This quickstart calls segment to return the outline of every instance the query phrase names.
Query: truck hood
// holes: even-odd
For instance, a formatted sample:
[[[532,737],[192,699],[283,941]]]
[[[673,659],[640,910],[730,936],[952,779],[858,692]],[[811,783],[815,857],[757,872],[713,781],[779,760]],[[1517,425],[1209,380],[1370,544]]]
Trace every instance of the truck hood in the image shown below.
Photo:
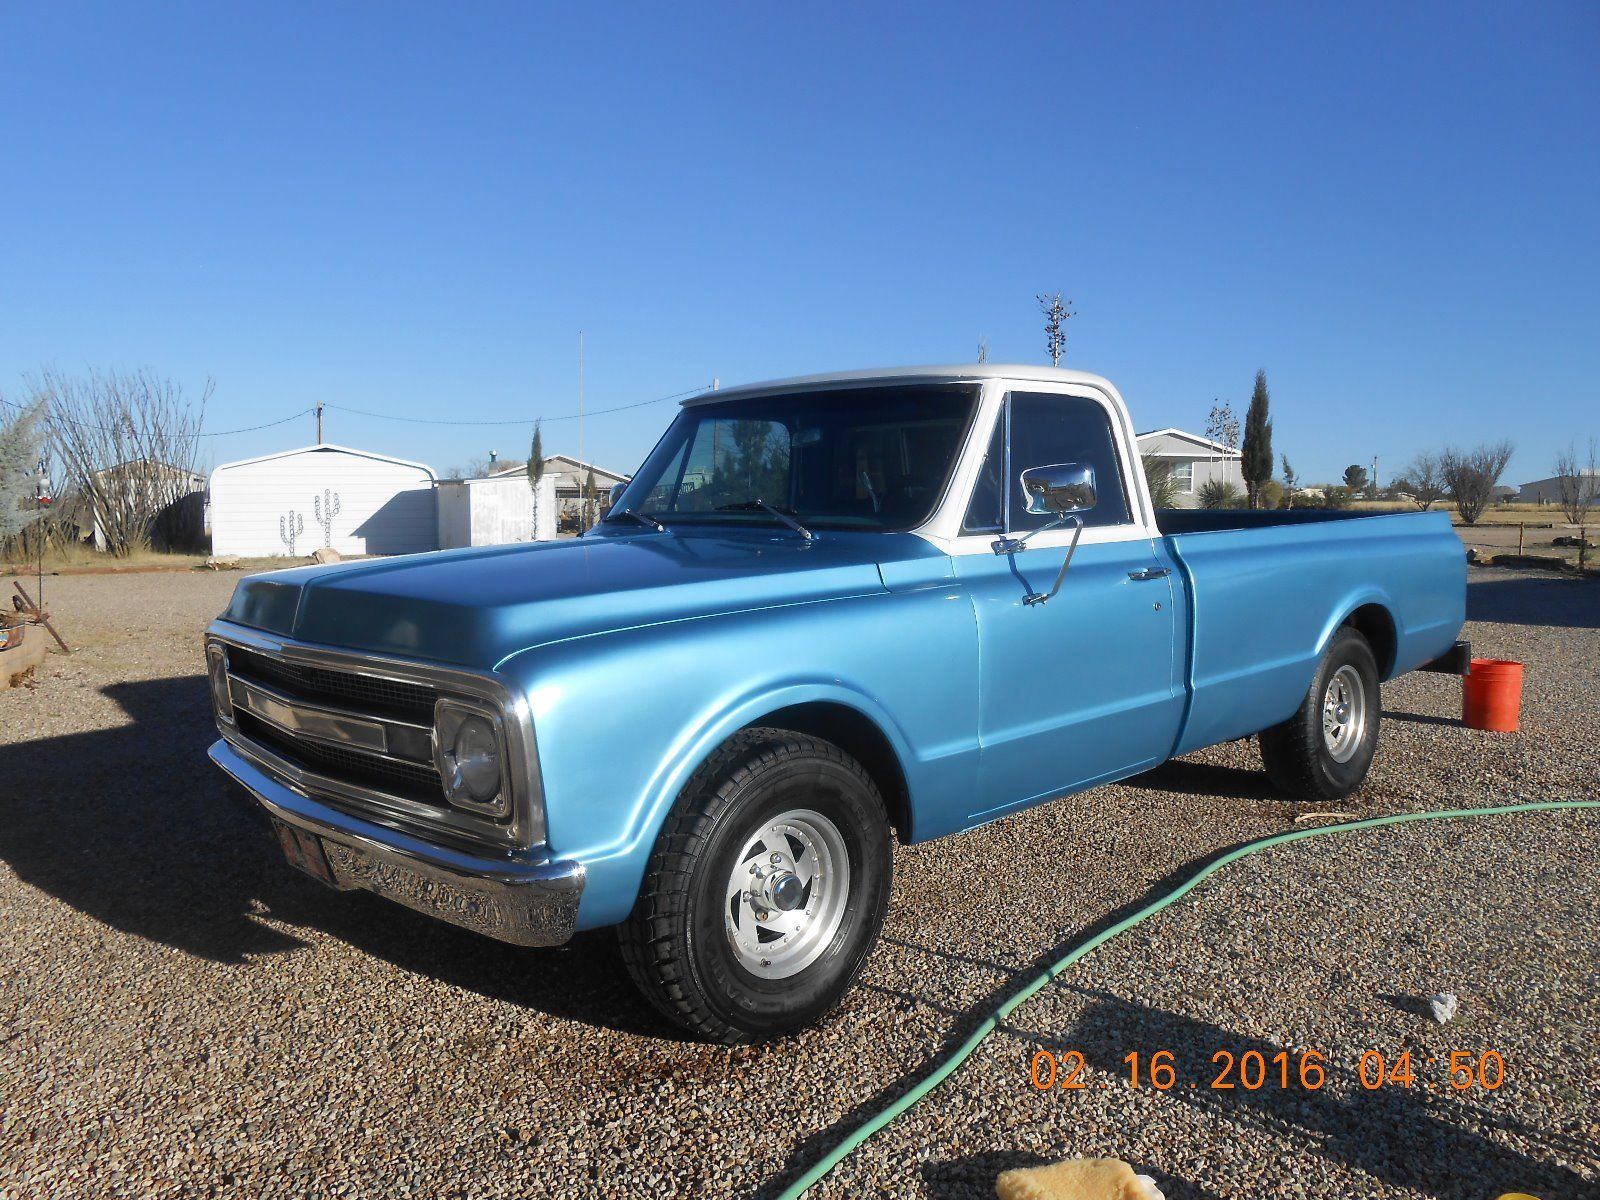
[[[549,642],[649,624],[794,603],[867,595],[885,590],[880,560],[943,558],[935,548],[913,535],[820,535],[809,544],[788,533],[762,532],[590,536],[579,540],[451,551],[348,564],[271,572],[241,580],[223,617],[231,622],[321,645],[489,669],[511,654]]]

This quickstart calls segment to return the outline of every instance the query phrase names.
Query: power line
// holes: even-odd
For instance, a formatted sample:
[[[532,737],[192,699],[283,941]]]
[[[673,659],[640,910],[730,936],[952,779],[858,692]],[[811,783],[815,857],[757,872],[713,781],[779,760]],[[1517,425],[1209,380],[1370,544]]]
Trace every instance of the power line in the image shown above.
[[[311,407],[279,419],[252,426],[219,431],[199,432],[194,435],[199,438],[219,437],[271,428],[299,419],[314,412]],[[50,418],[81,429],[86,429],[106,433],[121,433],[123,430],[103,426],[56,414]],[[33,406],[26,405],[0,398],[0,403],[17,411],[25,411]]]
[[[669,395],[599,410],[588,410],[551,417],[535,417],[499,420],[473,420],[449,418],[420,418],[360,409],[329,402],[303,409],[282,418],[255,425],[226,430],[201,432],[194,435],[201,438],[221,437],[273,428],[317,413],[319,407],[371,418],[414,424],[482,427],[499,426],[531,426],[538,421],[553,423],[626,411],[685,398],[706,391],[703,385]],[[67,417],[58,416],[54,418],[80,428],[112,433],[117,430]],[[0,397],[0,403],[19,412],[32,407]]]
[[[692,387],[670,395],[660,395],[652,400],[642,400],[631,405],[619,405],[612,408],[590,408],[579,413],[566,413],[561,416],[533,416],[505,421],[459,421],[455,418],[441,418],[437,416],[401,416],[397,413],[374,413],[370,410],[331,403],[322,406],[358,416],[368,416],[384,421],[402,421],[411,426],[529,426],[538,420],[549,426],[558,421],[578,421],[579,417],[603,416],[607,413],[625,413],[633,408],[645,408],[649,405],[663,405],[671,400],[677,400],[704,392],[704,387]]]

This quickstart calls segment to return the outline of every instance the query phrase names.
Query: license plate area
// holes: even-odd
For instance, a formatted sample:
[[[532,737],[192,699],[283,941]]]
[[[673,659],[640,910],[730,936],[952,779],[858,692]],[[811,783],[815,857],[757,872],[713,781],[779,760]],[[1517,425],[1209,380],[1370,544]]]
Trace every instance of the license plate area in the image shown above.
[[[274,819],[273,824],[280,845],[290,865],[329,887],[338,887],[327,859],[321,840],[316,836]]]

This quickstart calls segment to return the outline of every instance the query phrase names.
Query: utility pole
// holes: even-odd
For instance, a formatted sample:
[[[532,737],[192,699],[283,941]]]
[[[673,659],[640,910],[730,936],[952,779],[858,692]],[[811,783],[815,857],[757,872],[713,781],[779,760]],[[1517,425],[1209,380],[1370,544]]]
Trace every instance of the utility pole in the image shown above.
[[[1373,456],[1370,480],[1371,493],[1375,498],[1379,491],[1378,468],[1378,455]]]
[[[584,331],[578,330],[578,462],[584,461]],[[584,494],[584,485],[579,481],[578,490],[578,535],[589,533],[589,499]]]
[[[319,401],[315,407],[316,429],[316,441],[319,446],[324,443],[323,431],[323,404]]]

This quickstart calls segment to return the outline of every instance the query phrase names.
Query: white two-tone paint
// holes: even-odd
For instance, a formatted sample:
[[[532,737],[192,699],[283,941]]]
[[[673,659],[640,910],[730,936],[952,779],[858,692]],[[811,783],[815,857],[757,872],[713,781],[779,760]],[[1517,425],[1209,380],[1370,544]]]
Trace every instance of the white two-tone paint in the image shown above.
[[[325,545],[344,555],[384,555],[433,550],[438,546],[434,472],[428,466],[372,452],[324,443],[218,466],[211,475],[212,544],[215,556],[307,556]]]

